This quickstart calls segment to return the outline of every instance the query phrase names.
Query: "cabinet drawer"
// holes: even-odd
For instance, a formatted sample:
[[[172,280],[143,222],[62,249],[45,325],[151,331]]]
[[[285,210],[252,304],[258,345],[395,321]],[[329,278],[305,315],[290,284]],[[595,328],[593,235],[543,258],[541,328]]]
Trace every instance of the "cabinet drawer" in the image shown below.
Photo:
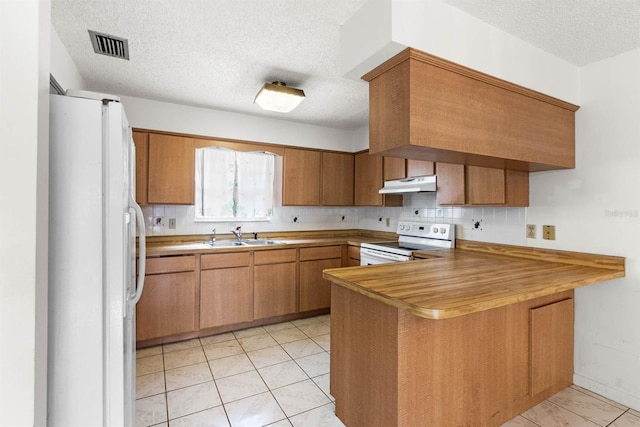
[[[360,257],[360,247],[356,246],[350,246],[352,245],[348,246],[348,258],[358,259],[359,261]]]
[[[326,246],[322,247],[300,248],[300,261],[323,259],[342,258],[342,246]]]
[[[201,268],[202,270],[218,268],[237,267],[249,266],[250,262],[250,252],[235,252],[233,253],[226,253],[202,255],[201,258]]]
[[[288,262],[296,262],[296,249],[284,249],[282,250],[278,250],[256,251],[254,255],[254,262],[256,265],[267,264],[281,263]]]
[[[146,258],[146,274],[156,274],[173,272],[192,271],[195,269],[195,255],[177,255],[179,256],[156,257],[150,257]]]

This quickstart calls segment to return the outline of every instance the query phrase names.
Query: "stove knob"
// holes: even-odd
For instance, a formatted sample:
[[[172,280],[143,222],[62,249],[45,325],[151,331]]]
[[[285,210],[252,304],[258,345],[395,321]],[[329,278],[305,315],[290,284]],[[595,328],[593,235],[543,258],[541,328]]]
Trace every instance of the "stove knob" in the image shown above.
[[[433,226],[435,227],[432,228],[432,232],[435,233],[439,232],[438,231],[438,227]]]
[[[404,224],[400,224],[399,227],[400,230],[405,230],[405,226]]]
[[[446,232],[446,228],[445,227],[441,227],[440,229],[440,233],[443,234],[447,233]]]

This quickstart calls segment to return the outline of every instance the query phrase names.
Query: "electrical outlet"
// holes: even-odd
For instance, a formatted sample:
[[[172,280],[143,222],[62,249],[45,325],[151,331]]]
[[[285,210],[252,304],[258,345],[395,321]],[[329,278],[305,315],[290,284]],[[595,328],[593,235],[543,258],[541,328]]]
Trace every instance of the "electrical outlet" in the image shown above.
[[[162,217],[154,217],[153,222],[153,226],[157,227],[161,227],[164,226],[163,221],[164,218]]]
[[[347,220],[347,219],[346,215],[341,215],[340,220],[342,222],[346,222]]]
[[[482,231],[482,224],[483,220],[481,219],[472,219],[472,230],[475,230]]]
[[[169,218],[169,229],[176,229],[176,218]]]
[[[553,225],[543,225],[543,239],[548,240],[554,240],[556,239],[555,234],[555,226]]]
[[[526,230],[526,237],[528,238],[535,239],[536,237],[536,225],[528,224],[527,223]]]
[[[385,224],[387,228],[390,227],[390,218],[385,218]]]
[[[436,209],[436,217],[441,217],[439,218],[443,217],[443,209]]]
[[[300,219],[298,215],[293,215],[295,216],[291,216],[291,222],[294,223],[300,223]]]

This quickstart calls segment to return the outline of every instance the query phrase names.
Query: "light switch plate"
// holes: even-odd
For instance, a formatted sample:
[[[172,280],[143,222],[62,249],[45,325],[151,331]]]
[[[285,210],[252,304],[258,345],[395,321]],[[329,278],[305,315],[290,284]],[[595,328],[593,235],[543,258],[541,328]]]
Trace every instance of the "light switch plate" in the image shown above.
[[[527,224],[526,229],[526,237],[529,238],[535,239],[536,237],[536,225],[532,224]]]

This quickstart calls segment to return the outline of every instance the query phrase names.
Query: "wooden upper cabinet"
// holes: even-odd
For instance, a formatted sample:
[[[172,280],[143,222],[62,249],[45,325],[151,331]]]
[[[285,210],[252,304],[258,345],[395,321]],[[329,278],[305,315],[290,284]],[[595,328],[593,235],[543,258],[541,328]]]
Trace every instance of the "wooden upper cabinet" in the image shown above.
[[[320,184],[321,152],[309,150],[289,148],[285,148],[284,152],[283,169],[283,205],[291,205],[316,206],[320,204]]]
[[[148,203],[147,199],[148,177],[148,142],[149,134],[145,132],[132,131],[132,135],[136,151],[136,201],[141,205],[147,205]]]
[[[580,107],[413,49],[409,48],[364,75],[363,79],[369,82],[370,116],[370,150],[372,154],[513,170],[536,171],[569,168],[575,168],[575,111]]]
[[[325,206],[352,206],[354,202],[354,155],[350,153],[344,153],[322,152],[322,171],[321,204]]]
[[[152,133],[149,137],[148,144],[148,182],[147,203],[152,204],[171,204],[194,205],[195,157],[194,140],[190,138]]]
[[[402,179],[407,177],[406,166],[406,160],[401,158],[387,157],[383,157],[383,169],[384,181],[398,179]]]
[[[495,206],[529,206],[529,177],[527,172],[517,171],[442,163],[437,163],[436,167],[437,177],[437,204],[442,205],[457,205],[462,206],[466,205]]]
[[[354,206],[402,206],[402,195],[382,195],[377,192],[382,188],[385,179],[396,179],[394,178],[388,178],[384,171],[384,160],[382,156],[369,155],[368,151],[355,154],[355,173],[354,196]],[[390,164],[390,176],[394,176],[397,172],[398,163],[393,161]],[[404,159],[393,159],[400,160],[404,163]]]
[[[435,166],[434,162],[410,159],[407,159],[406,169],[407,171],[406,173],[407,177],[411,177],[424,176],[434,175],[435,171]]]

